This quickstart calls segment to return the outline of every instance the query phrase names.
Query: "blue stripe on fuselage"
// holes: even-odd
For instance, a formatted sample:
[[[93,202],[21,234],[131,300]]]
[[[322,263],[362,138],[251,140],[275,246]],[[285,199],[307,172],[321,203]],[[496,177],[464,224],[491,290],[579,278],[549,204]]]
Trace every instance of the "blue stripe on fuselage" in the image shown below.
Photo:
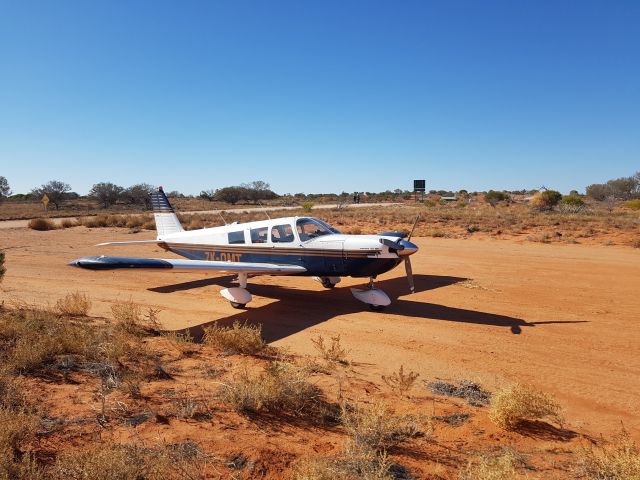
[[[401,262],[401,258],[344,258],[332,256],[310,255],[285,255],[272,251],[268,253],[232,253],[216,252],[215,250],[169,249],[173,252],[188,259],[202,260],[242,262],[303,266],[306,270],[304,276],[338,276],[367,277],[379,275],[392,269]]]

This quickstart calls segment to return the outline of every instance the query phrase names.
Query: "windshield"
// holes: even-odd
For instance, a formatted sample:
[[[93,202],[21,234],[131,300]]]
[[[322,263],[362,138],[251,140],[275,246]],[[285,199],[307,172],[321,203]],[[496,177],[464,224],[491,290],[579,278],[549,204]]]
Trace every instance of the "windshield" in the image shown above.
[[[296,221],[296,226],[301,241],[306,241],[320,236],[334,234],[339,232],[320,220],[309,218],[303,218]]]

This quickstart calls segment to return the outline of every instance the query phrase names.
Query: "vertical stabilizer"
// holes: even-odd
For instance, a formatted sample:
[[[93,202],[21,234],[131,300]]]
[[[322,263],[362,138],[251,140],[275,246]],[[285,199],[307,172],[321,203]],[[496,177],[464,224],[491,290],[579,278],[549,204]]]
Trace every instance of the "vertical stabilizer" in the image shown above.
[[[164,192],[162,187],[159,187],[157,192],[155,192],[151,195],[151,199],[156,226],[157,234],[158,238],[165,235],[184,231],[167,197]]]

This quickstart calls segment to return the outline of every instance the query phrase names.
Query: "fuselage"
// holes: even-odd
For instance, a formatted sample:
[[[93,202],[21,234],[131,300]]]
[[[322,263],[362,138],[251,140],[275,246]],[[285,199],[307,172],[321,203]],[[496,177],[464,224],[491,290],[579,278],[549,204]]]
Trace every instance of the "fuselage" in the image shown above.
[[[243,223],[235,223],[218,227],[174,233],[158,237],[162,247],[188,259],[237,262],[263,263],[300,266],[306,269],[304,275],[327,276],[373,277],[390,270],[402,261],[402,257],[380,241],[386,238],[393,242],[399,239],[397,235],[351,235],[343,234],[321,220],[310,217],[287,217],[282,218]]]

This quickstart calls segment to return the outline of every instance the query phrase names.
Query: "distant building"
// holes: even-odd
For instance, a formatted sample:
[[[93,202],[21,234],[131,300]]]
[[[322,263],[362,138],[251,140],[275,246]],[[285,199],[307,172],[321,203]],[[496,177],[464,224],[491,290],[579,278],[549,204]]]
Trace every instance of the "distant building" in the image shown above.
[[[458,201],[458,198],[455,196],[441,196],[439,200],[444,201],[453,202]]]

